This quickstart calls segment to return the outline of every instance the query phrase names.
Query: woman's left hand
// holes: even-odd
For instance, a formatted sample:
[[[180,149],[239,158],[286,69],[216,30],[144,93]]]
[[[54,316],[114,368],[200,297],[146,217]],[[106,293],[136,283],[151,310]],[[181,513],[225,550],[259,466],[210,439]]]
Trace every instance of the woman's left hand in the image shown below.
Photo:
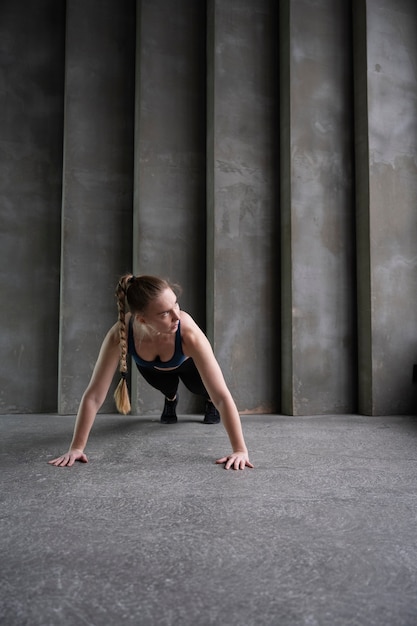
[[[242,471],[246,466],[250,468],[254,468],[253,464],[250,461],[247,453],[239,452],[235,452],[216,461],[217,464],[225,464],[224,469],[228,470],[231,468],[237,470],[241,469]]]

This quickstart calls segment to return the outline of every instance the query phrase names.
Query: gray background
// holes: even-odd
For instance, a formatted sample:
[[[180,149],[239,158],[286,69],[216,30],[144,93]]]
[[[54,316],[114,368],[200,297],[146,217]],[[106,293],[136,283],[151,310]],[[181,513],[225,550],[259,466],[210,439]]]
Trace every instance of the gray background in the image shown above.
[[[75,413],[93,367],[104,334],[117,317],[113,288],[124,271],[161,274],[183,285],[181,304],[207,330],[240,412],[300,415],[357,413],[372,415],[415,414],[416,390],[411,377],[417,357],[416,335],[417,135],[417,5],[414,0],[286,0],[210,0],[206,3],[187,0],[100,1],[3,0],[0,9],[0,233],[1,413]],[[132,380],[133,411],[147,415],[161,408],[161,397],[134,376]],[[196,411],[195,401],[183,392],[180,412]],[[114,412],[111,395],[102,412]]]

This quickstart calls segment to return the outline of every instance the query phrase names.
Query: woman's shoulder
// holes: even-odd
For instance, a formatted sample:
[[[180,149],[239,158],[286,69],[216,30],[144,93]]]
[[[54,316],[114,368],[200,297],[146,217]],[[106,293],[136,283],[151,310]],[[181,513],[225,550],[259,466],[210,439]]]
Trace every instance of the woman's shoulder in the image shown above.
[[[119,328],[119,324],[117,321],[108,331],[107,333],[104,341],[107,341],[108,343],[115,344],[119,344],[120,340]]]
[[[120,328],[118,320],[113,325],[108,331],[105,338],[109,342],[115,344],[119,344],[120,340]],[[128,332],[130,320],[131,320],[131,312],[125,314],[125,318],[126,332]]]
[[[197,346],[202,340],[205,341],[206,337],[205,335],[193,318],[189,314],[184,311],[181,311],[180,321],[181,325],[181,336],[184,348],[189,348]]]
[[[193,331],[200,330],[197,324],[191,316],[191,315],[186,312],[182,310],[181,309],[180,318],[181,330],[181,334],[193,332]]]

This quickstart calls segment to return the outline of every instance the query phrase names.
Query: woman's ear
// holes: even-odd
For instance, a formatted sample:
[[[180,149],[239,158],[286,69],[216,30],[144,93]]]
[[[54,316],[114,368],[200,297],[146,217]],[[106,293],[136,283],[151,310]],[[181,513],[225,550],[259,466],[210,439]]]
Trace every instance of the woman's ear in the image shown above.
[[[146,322],[144,317],[140,314],[135,314],[135,321],[136,321],[141,324],[145,324]]]

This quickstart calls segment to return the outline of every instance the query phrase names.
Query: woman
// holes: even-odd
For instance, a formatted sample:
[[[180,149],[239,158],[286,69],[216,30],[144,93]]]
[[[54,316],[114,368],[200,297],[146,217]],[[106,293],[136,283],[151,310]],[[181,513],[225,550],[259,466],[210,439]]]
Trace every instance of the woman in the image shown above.
[[[115,372],[118,366],[122,376],[115,393],[116,406],[122,414],[130,412],[130,403],[126,384],[127,354],[131,354],[144,378],[153,386],[165,395],[165,404],[161,419],[162,424],[177,422],[176,407],[178,400],[177,389],[180,379],[193,392],[206,398],[205,423],[217,423],[221,417],[229,437],[233,453],[215,461],[226,468],[243,469],[247,466],[252,468],[245,443],[238,411],[208,340],[191,316],[180,310],[174,288],[165,280],[152,276],[135,276],[128,274],[120,279],[116,291],[118,306],[118,321],[109,331],[104,340],[89,384],[82,397],[75,425],[73,438],[68,452],[50,461],[55,466],[72,466],[76,461],[89,462],[84,452],[95,417],[106,397]]]

